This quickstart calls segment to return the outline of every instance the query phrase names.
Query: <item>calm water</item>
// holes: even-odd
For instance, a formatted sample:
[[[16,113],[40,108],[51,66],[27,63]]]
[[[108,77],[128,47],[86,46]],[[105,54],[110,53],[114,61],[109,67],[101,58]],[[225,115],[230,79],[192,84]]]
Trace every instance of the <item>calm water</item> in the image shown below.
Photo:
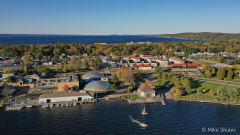
[[[131,41],[135,43],[138,42],[153,42],[151,43],[160,42],[170,42],[174,41],[179,42],[189,41],[193,41],[194,40],[177,39],[171,38],[151,37],[135,35],[123,36],[97,36],[77,35],[10,35],[6,36],[0,36],[0,44],[4,45],[7,44],[15,45],[18,44],[28,44],[26,45],[34,44],[41,44],[39,45],[46,44],[46,45],[51,43],[54,44],[55,44],[59,41],[62,43],[80,43],[84,44],[99,43],[109,43],[107,44],[113,43],[111,44],[120,43],[124,43],[131,42]]]
[[[94,104],[86,104],[81,106],[52,108],[44,109],[40,107],[30,108],[25,108],[19,111],[13,111],[5,112],[4,109],[0,109],[0,130],[2,134],[138,134],[182,134],[202,134],[202,127],[213,127],[217,128],[224,127],[229,128],[227,127],[235,128],[238,135],[240,131],[239,123],[240,119],[239,111],[240,113],[240,106],[231,106],[216,104],[212,104],[193,102],[182,101],[176,102],[172,100],[166,100],[166,106],[162,106],[160,103],[150,104],[130,105],[126,102],[117,101],[101,102]],[[133,118],[150,125],[148,128],[144,129],[137,124],[130,121],[129,117],[130,113]],[[148,112],[148,116],[142,116],[141,112],[144,106]]]

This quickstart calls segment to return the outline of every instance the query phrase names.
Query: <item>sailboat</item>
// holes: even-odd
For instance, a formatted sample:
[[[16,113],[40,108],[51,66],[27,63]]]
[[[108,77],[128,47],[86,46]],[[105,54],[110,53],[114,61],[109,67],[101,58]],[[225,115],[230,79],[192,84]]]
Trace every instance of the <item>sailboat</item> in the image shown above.
[[[142,112],[142,115],[147,115],[148,114],[145,109],[145,106]]]

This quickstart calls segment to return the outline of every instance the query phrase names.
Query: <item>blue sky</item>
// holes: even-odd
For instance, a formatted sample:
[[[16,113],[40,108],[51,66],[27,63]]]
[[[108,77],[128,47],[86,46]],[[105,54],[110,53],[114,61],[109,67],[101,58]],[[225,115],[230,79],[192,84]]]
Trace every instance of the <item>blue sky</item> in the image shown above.
[[[185,32],[215,32],[236,33],[240,33],[240,19],[239,15],[240,11],[240,0],[0,0],[0,33],[19,34],[69,34],[92,35],[126,34],[167,34]]]

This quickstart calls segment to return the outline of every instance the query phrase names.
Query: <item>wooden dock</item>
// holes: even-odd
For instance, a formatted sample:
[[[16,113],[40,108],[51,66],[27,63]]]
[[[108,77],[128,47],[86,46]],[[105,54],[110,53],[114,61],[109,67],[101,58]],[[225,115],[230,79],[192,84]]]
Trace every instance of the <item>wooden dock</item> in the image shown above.
[[[164,104],[165,106],[165,102],[163,98],[159,97],[155,97],[153,98],[139,99],[128,99],[129,104],[141,104],[150,103],[154,103],[161,102],[163,106]]]

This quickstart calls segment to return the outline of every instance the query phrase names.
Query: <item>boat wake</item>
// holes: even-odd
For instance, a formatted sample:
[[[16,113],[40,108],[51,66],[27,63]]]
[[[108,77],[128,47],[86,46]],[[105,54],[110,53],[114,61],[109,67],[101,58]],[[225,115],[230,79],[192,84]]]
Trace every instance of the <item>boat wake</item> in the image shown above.
[[[148,127],[148,125],[142,122],[142,123],[139,121],[132,118],[130,114],[129,116],[131,121],[137,123],[141,126],[145,128],[146,127]]]

